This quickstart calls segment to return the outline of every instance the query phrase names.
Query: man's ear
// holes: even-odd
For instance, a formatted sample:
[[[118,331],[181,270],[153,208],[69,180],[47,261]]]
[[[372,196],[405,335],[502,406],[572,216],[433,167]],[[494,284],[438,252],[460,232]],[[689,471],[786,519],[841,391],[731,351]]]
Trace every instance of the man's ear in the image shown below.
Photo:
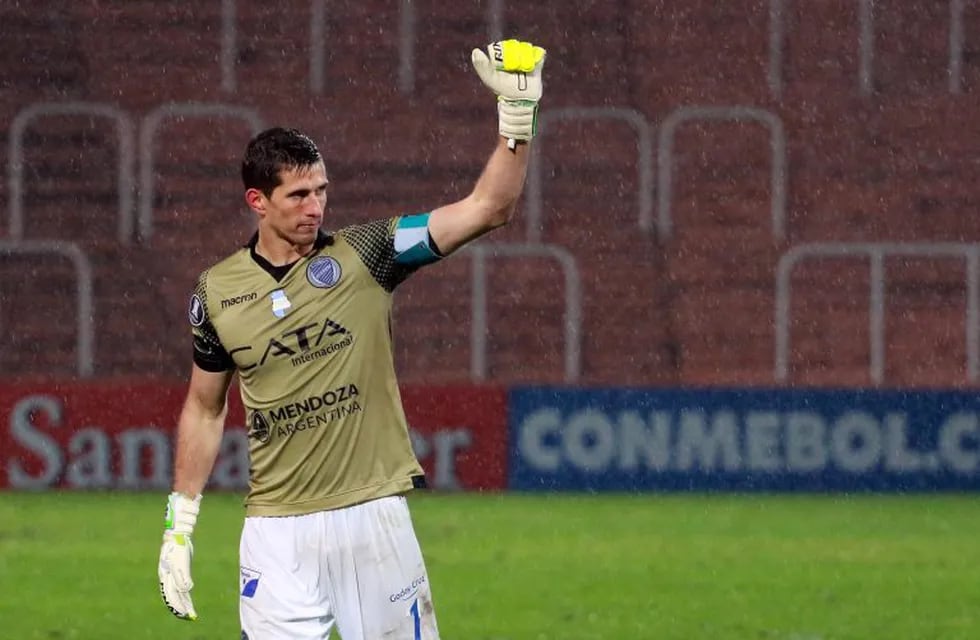
[[[267,200],[261,190],[254,188],[248,188],[245,193],[245,200],[249,207],[260,216],[264,216]]]

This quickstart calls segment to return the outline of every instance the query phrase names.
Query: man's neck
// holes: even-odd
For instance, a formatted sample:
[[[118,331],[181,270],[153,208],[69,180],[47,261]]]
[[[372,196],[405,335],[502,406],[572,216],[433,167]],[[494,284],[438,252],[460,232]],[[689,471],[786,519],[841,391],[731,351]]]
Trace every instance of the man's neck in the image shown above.
[[[270,233],[263,234],[260,230],[255,247],[255,253],[268,261],[273,266],[284,266],[295,262],[309,253],[313,247],[313,243],[302,245],[295,245],[280,237]]]

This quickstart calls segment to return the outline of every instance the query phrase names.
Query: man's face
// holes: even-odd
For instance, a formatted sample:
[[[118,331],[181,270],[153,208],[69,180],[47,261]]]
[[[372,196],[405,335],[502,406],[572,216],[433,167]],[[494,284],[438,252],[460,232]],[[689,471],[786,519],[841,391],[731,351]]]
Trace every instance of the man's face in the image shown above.
[[[246,196],[252,206],[260,215],[262,225],[280,237],[295,245],[306,245],[314,242],[322,221],[327,201],[327,192],[328,182],[324,162],[319,162],[314,165],[293,170],[284,170],[280,173],[281,183],[268,198],[256,190],[249,190]]]

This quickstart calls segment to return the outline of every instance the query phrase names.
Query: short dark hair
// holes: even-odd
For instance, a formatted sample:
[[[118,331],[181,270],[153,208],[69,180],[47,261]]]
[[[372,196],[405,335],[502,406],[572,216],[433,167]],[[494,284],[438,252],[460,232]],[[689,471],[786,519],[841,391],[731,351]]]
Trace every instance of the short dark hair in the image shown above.
[[[241,169],[243,184],[246,189],[257,188],[270,197],[272,192],[280,183],[280,171],[285,170],[293,170],[312,166],[323,159],[313,140],[296,129],[279,127],[274,127],[261,132],[251,139],[246,149]]]

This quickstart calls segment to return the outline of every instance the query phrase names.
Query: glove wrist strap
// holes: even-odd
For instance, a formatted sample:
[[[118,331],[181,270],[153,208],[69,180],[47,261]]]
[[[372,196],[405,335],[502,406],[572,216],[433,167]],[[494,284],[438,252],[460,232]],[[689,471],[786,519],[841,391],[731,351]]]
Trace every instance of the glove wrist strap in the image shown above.
[[[193,532],[199,513],[202,496],[198,495],[192,499],[179,492],[172,492],[168,497],[168,501],[165,522],[165,528],[168,532],[189,535]]]
[[[537,131],[537,117],[538,105],[537,101],[522,99],[509,99],[501,97],[498,101],[498,118],[500,135],[512,140],[527,141],[531,140]]]

